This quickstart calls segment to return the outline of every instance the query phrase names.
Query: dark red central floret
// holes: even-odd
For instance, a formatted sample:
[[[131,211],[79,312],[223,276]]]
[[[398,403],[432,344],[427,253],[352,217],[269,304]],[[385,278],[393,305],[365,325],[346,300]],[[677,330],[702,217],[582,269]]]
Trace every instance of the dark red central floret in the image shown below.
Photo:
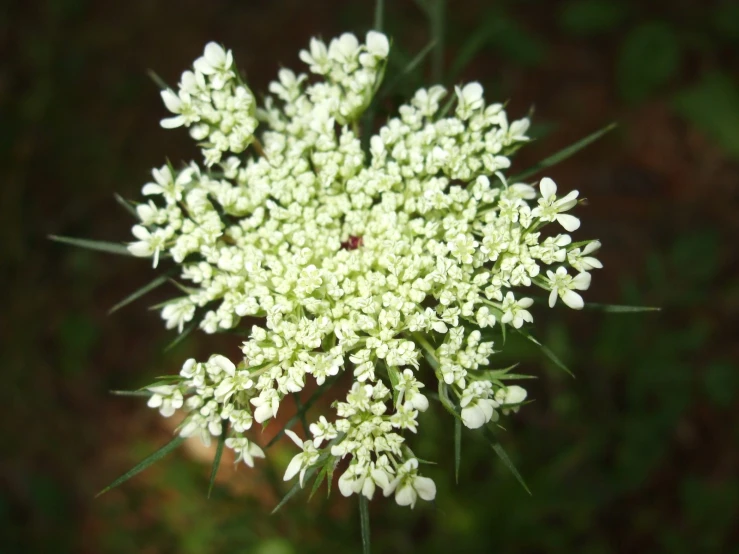
[[[353,250],[357,249],[363,245],[363,240],[361,236],[350,236],[347,241],[341,243],[341,248],[349,250]]]

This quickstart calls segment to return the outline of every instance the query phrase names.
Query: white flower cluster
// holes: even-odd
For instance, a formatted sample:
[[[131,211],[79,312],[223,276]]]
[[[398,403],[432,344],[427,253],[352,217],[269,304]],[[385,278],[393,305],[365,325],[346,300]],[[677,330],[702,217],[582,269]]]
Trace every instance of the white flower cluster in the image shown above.
[[[206,165],[211,166],[221,160],[222,154],[226,152],[241,153],[252,143],[257,124],[254,114],[256,107],[255,99],[250,89],[240,81],[236,73],[231,51],[226,52],[222,47],[215,43],[209,43],[206,47],[203,55],[194,62],[194,71],[185,71],[182,75],[177,94],[169,89],[162,90],[161,95],[167,109],[176,115],[161,121],[162,128],[175,128],[184,125],[190,129],[190,134],[194,139],[202,142]]]
[[[335,404],[337,418],[333,423],[321,416],[304,441],[288,432],[301,451],[287,467],[286,481],[319,464],[351,458],[339,482],[340,493],[373,496],[376,486],[403,506],[435,498],[434,482],[418,475],[418,461],[405,442],[404,431],[418,432],[418,413],[429,407],[423,383],[432,373],[468,428],[480,427],[519,407],[527,391],[490,378],[486,370],[494,348],[489,329],[503,325],[518,329],[534,320],[525,288],[535,286],[550,291],[550,306],[559,298],[573,309],[584,307],[580,292],[590,285],[589,271],[602,265],[590,255],[600,246],[596,240],[573,244],[568,233],[541,231],[550,222],[570,232],[579,228],[579,220],[567,212],[578,202],[576,190],[560,198],[553,180],[542,178],[538,191],[529,183],[508,183],[503,173],[513,152],[527,140],[528,118],[510,122],[501,104],[487,104],[478,82],[454,89],[451,102],[441,103],[451,93],[439,85],[421,90],[369,140],[369,153],[361,149],[358,121],[380,84],[390,46],[384,34],[369,32],[364,45],[347,33],[327,44],[315,39],[301,56],[317,79],[282,68],[262,107],[256,109],[249,89],[237,81],[230,53],[210,43],[192,71],[184,73],[179,91],[162,93],[168,108],[179,115],[162,123],[166,126],[189,125],[194,138],[207,141],[202,152],[209,167],[225,152],[239,153],[254,139],[253,113],[261,122],[257,155],[226,158],[219,173],[204,170],[194,163],[178,171],[165,165],[142,190],[151,200],[139,206],[131,252],[140,256],[170,255],[182,268],[182,278],[192,283],[185,296],[170,301],[161,312],[170,329],[195,321],[206,333],[251,326],[239,365],[217,354],[206,363],[185,362],[179,381],[151,387],[150,405],[167,417],[180,407],[189,412],[179,433],[209,438],[228,432],[227,444],[250,466],[263,450],[244,436],[254,422],[263,423],[276,416],[286,395],[303,391],[309,377],[319,385],[347,370],[355,379],[344,401]]]

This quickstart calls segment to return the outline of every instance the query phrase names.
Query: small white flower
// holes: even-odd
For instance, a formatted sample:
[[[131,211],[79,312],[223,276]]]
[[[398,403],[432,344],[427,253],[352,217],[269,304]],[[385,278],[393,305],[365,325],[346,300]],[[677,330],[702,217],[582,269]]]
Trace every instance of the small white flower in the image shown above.
[[[166,328],[168,329],[177,328],[179,333],[182,333],[183,329],[185,323],[191,321],[194,316],[195,310],[195,305],[187,297],[176,302],[170,303],[165,306],[162,311],[162,318],[166,320]]]
[[[203,56],[197,59],[194,63],[194,68],[199,72],[210,77],[212,87],[217,90],[221,90],[229,80],[235,76],[232,70],[233,60],[232,52],[224,50],[221,46],[214,42],[209,42],[205,48]]]
[[[175,411],[183,406],[183,395],[181,390],[175,385],[158,385],[146,388],[153,393],[149,399],[147,405],[153,408],[158,408],[162,416],[169,417],[174,414]]]
[[[514,385],[499,389],[496,393],[495,398],[500,403],[504,414],[515,413],[519,411],[520,405],[527,397],[527,391],[519,386]]]
[[[337,437],[337,432],[333,425],[326,420],[325,416],[320,416],[318,422],[310,425],[309,429],[314,438],[313,441],[316,447],[319,447],[323,441],[329,441]]]
[[[573,290],[588,290],[591,280],[591,275],[585,271],[573,277],[567,274],[567,270],[563,267],[559,267],[556,272],[547,271],[548,284],[551,289],[549,300],[549,306],[554,307],[558,296],[562,298],[563,302],[572,309],[582,309],[584,305],[582,297]]]
[[[146,227],[139,225],[135,225],[132,229],[132,234],[140,241],[131,243],[127,247],[128,251],[135,256],[140,257],[146,257],[153,256],[153,267],[157,267],[159,259],[159,255],[164,246],[165,240],[162,231],[156,231],[152,234]]]
[[[463,88],[455,87],[455,91],[458,99],[457,114],[461,119],[468,119],[473,112],[484,106],[483,93],[483,87],[477,82],[466,84]]]
[[[241,437],[226,438],[225,445],[235,451],[238,455],[235,461],[238,463],[239,461],[243,460],[246,465],[252,468],[254,467],[254,458],[264,458],[265,456],[264,451],[259,446],[245,438]]]
[[[494,415],[495,402],[489,399],[478,398],[474,399],[470,398],[463,406],[461,412],[461,417],[465,426],[471,429],[476,429],[481,427],[492,419]]]
[[[502,405],[513,405],[522,403],[527,398],[527,391],[521,387],[516,385],[512,385],[501,389],[496,393],[496,398]]]
[[[371,464],[367,465],[353,462],[341,476],[338,481],[339,490],[343,496],[347,497],[353,494],[362,494],[366,497],[371,500],[376,489],[375,474],[377,474],[384,483],[386,478],[384,473],[372,471]]]
[[[261,393],[259,397],[251,399],[251,404],[255,406],[254,418],[258,423],[262,423],[271,418],[276,417],[280,402],[278,395],[273,389],[266,389]]]
[[[382,33],[375,31],[368,31],[366,38],[367,51],[374,56],[378,58],[387,58],[390,48],[388,38]]]
[[[552,179],[546,177],[540,180],[541,197],[538,202],[539,206],[532,211],[532,216],[540,219],[543,221],[556,221],[562,225],[568,232],[572,232],[578,229],[580,225],[579,219],[571,215],[562,213],[568,211],[577,204],[578,191],[572,191],[564,197],[556,199],[557,186]]]
[[[396,503],[401,506],[409,506],[413,508],[418,498],[428,501],[434,500],[436,493],[436,487],[434,482],[430,478],[422,477],[417,474],[418,460],[413,457],[404,463],[399,469],[396,478],[384,489],[384,495],[388,496],[394,492]]]
[[[575,248],[567,253],[567,260],[570,265],[577,270],[583,272],[602,268],[603,264],[599,260],[589,255],[601,248],[601,243],[597,240],[588,243],[581,251],[579,248]]]
[[[310,42],[310,52],[303,50],[298,54],[301,60],[310,65],[311,72],[322,75],[329,72],[331,65],[328,56],[328,51],[326,45],[320,39],[312,38]]]
[[[508,292],[505,297],[502,308],[504,313],[501,318],[501,322],[506,324],[511,323],[517,329],[521,328],[524,322],[533,322],[533,317],[527,309],[533,305],[533,299],[529,298],[521,298],[516,300],[512,292]]]
[[[299,482],[302,489],[303,481],[307,469],[314,465],[317,461],[320,455],[315,446],[312,440],[303,441],[292,431],[286,428],[285,432],[297,446],[303,450],[303,452],[294,456],[287,468],[283,479],[287,481],[291,479],[299,473]]]

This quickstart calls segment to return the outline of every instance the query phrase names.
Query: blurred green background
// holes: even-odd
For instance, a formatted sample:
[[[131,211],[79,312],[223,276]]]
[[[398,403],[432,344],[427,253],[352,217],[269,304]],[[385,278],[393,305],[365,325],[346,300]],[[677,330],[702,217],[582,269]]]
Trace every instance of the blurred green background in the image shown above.
[[[453,484],[453,421],[440,411],[425,414],[414,448],[421,457],[440,462],[427,470],[440,487],[436,502],[408,510],[384,500],[371,503],[374,552],[588,552],[739,552],[739,382],[736,329],[739,295],[737,239],[739,218],[739,3],[726,0],[493,0],[449,0],[444,18],[428,21],[438,0],[387,0],[384,26],[396,45],[389,71],[397,73],[436,34],[443,32],[443,56],[434,55],[406,76],[382,110],[421,83],[480,80],[489,100],[509,100],[508,112],[519,117],[535,106],[535,143],[519,152],[514,166],[521,169],[614,120],[620,128],[548,173],[566,190],[577,188],[590,202],[582,208],[580,238],[601,238],[606,269],[596,274],[588,301],[663,306],[662,313],[626,315],[537,310],[540,336],[576,373],[574,381],[525,344],[512,343],[498,366],[520,359],[524,371],[540,377],[527,383],[535,401],[510,420],[501,440],[534,492],[529,497],[481,439],[469,431],[464,436],[461,483]],[[255,472],[225,464],[212,498],[207,500],[208,454],[185,448],[99,500],[93,494],[167,440],[172,428],[136,399],[111,397],[108,390],[141,387],[158,374],[175,372],[186,357],[234,347],[227,338],[189,340],[165,354],[161,351],[170,339],[157,314],[144,308],[172,294],[164,289],[108,318],[106,311],[121,298],[153,278],[147,262],[73,249],[46,240],[49,233],[113,240],[127,240],[131,222],[112,195],[136,198],[152,167],[197,156],[185,132],[164,131],[157,121],[166,114],[147,68],[173,84],[210,39],[228,45],[255,91],[264,91],[280,65],[299,69],[298,52],[314,34],[328,39],[348,29],[362,35],[372,24],[374,4],[368,0],[297,1],[6,0],[0,4],[0,218],[2,295],[2,455],[0,459],[0,553],[246,553],[359,552],[359,523],[355,499],[298,496],[274,517],[268,514],[286,488],[280,477],[294,449],[277,449]]]

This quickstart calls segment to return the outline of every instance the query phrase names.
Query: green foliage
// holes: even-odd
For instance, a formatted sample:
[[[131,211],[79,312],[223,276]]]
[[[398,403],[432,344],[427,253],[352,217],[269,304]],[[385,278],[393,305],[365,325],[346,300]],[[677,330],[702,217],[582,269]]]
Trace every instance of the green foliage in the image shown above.
[[[720,36],[730,41],[739,42],[739,4],[733,0],[722,0],[715,8],[713,14],[713,22],[716,30]]]
[[[708,399],[714,404],[723,408],[729,408],[736,399],[739,392],[739,368],[734,364],[732,364],[727,361],[716,361],[708,365],[703,372],[703,385]]]
[[[717,73],[712,73],[705,76],[696,84],[676,94],[673,100],[673,105],[677,112],[710,137],[729,154],[739,160],[739,88],[735,80],[727,74]]]
[[[629,31],[622,43],[616,67],[617,83],[622,97],[629,102],[641,101],[666,84],[674,77],[680,67],[681,49],[677,34],[673,27],[663,22],[641,23]]]
[[[563,6],[559,14],[559,24],[565,32],[580,36],[597,36],[612,31],[624,21],[629,11],[629,5],[625,2],[617,0],[569,0]]]
[[[79,375],[89,363],[93,349],[97,342],[100,335],[99,329],[95,322],[88,316],[84,314],[72,314],[66,316],[62,321],[59,328],[59,349],[58,353],[59,365],[65,376],[71,377]]]
[[[450,68],[448,82],[455,82],[460,76],[470,62],[482,53],[483,49],[490,49],[497,57],[502,56],[506,59],[520,65],[533,67],[538,65],[545,59],[546,45],[543,39],[522,25],[520,21],[498,7],[484,14],[482,23],[466,35]]]

